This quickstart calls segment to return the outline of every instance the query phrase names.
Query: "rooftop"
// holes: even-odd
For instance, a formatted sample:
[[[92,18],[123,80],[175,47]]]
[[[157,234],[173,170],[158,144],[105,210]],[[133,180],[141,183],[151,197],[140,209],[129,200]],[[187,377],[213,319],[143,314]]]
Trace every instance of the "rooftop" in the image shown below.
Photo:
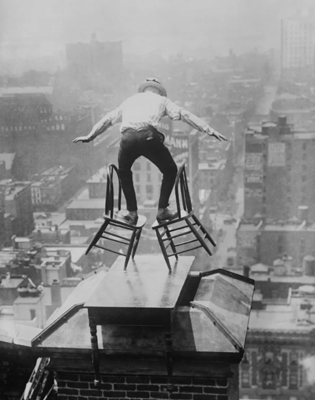
[[[24,280],[24,278],[19,278],[9,277],[11,278],[6,278],[2,279],[1,283],[0,284],[0,288],[11,289],[16,289]]]
[[[11,170],[13,162],[15,157],[15,153],[0,153],[0,162],[3,161],[4,161],[5,165],[5,169],[7,170]]]
[[[307,232],[311,231],[311,232],[315,231],[315,223],[308,224],[304,221],[298,221],[298,223],[289,221],[278,221],[263,223],[262,219],[257,225],[251,222],[241,221],[237,230],[241,232],[249,231],[247,232],[254,231],[274,231],[281,232],[279,231],[290,232]]]
[[[303,308],[303,304],[306,304],[305,299],[301,297],[290,296],[288,300],[287,304],[267,304],[265,309],[261,310],[253,309],[250,316],[249,331],[259,330],[260,331],[305,332],[309,332],[314,330],[315,318],[314,312],[310,312],[305,308]],[[315,311],[315,296],[311,300],[308,296],[307,303]]]
[[[16,195],[27,188],[30,184],[31,183],[24,181],[25,182],[15,181],[10,180],[12,179],[7,179],[5,180],[1,180],[0,183],[0,187],[5,190],[4,191],[6,200],[13,200]]]
[[[93,199],[81,200],[77,200],[77,199],[71,202],[67,207],[67,209],[104,209],[105,206],[104,199],[100,199],[94,198]]]
[[[91,178],[87,180],[87,183],[100,182],[106,182],[107,178],[107,168],[104,166],[94,174]]]

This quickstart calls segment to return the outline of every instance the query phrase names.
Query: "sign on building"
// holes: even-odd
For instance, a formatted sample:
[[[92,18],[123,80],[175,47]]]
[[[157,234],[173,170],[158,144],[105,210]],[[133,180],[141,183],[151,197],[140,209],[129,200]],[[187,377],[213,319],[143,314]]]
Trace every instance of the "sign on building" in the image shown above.
[[[165,135],[165,140],[164,144],[168,147],[175,161],[178,166],[185,162],[187,171],[189,170],[189,133],[174,133],[172,127],[172,121],[168,118],[163,118],[158,125],[158,130]]]

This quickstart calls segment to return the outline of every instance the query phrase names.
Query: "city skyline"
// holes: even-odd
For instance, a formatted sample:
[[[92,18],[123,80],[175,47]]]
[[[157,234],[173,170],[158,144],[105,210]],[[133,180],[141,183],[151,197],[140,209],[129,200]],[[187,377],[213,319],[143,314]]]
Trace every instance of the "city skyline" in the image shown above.
[[[199,50],[209,52],[209,56],[224,55],[231,49],[237,52],[245,52],[256,48],[260,51],[265,51],[271,48],[280,48],[280,19],[293,14],[298,9],[308,9],[312,7],[312,1],[280,0],[276,1],[268,0],[251,2],[244,0],[218,2],[217,0],[177,1],[134,0],[104,1],[95,0],[91,4],[84,0],[79,3],[70,0],[66,2],[54,1],[41,2],[37,0],[31,2],[11,1],[1,0],[0,5],[0,55],[2,59],[57,56],[61,58],[66,42],[88,42],[94,32],[100,41],[122,41],[124,52],[128,54],[144,54],[152,52],[166,57],[172,54],[184,53]]]

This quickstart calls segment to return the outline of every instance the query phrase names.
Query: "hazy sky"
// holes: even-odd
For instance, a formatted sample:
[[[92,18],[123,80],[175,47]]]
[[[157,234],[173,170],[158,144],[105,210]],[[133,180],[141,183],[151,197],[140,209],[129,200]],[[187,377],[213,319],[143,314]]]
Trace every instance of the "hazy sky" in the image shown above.
[[[279,46],[281,17],[297,9],[313,7],[314,0],[0,0],[0,50],[3,55],[23,47],[25,55],[36,53],[46,55],[60,51],[66,42],[89,41],[92,33],[96,33],[98,39],[102,41],[122,40],[125,52],[144,53],[151,50],[166,53],[177,53],[186,48],[206,47],[225,54],[230,47],[240,52],[255,47],[263,50]]]

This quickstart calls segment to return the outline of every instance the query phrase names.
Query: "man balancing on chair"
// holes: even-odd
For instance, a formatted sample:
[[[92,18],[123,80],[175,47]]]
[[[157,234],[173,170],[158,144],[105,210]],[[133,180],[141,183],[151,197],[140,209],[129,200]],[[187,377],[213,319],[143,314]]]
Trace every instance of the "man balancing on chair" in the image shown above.
[[[177,213],[168,210],[169,200],[175,181],[177,173],[177,167],[168,149],[164,144],[165,136],[157,130],[160,118],[167,116],[173,120],[182,120],[194,128],[220,140],[227,140],[223,135],[217,132],[195,115],[177,105],[167,98],[167,92],[163,85],[157,79],[148,79],[139,86],[138,93],[126,99],[119,107],[105,115],[93,128],[88,135],[75,138],[74,143],[80,142],[87,143],[93,140],[115,123],[121,122],[120,130],[122,134],[118,158],[119,177],[126,200],[128,213],[119,217],[127,223],[136,224],[138,219],[136,194],[134,188],[131,168],[136,159],[141,156],[145,157],[157,166],[163,175],[156,219],[160,222],[177,218]]]

